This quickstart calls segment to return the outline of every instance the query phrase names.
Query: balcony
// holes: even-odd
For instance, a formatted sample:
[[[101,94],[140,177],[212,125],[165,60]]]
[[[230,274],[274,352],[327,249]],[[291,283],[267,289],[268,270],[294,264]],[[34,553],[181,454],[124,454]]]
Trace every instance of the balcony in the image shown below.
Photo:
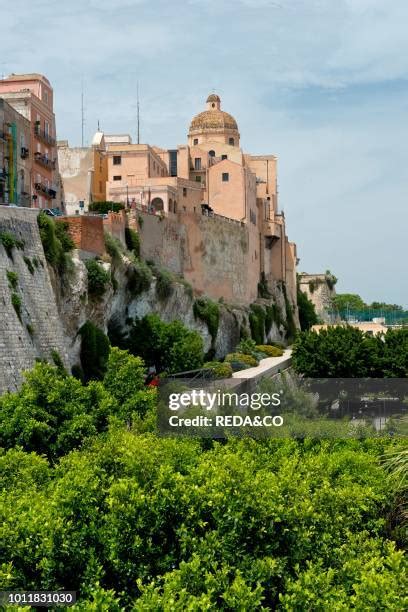
[[[25,147],[21,147],[20,155],[22,159],[27,159],[29,156],[29,149]]]
[[[5,181],[7,179],[8,173],[5,168],[0,168],[0,181]]]
[[[265,237],[276,239],[280,239],[281,237],[281,231],[280,224],[275,222],[276,221],[269,219],[267,219],[263,221],[263,233]]]
[[[48,187],[44,184],[40,182],[36,182],[38,183],[35,183],[35,188],[38,193],[42,195],[48,199],[55,199],[56,197],[56,190],[53,189]]]
[[[56,144],[56,140],[49,135],[48,133],[41,129],[40,125],[37,123],[35,123],[34,128],[34,133],[37,138],[44,143],[49,145],[51,146],[55,146]]]
[[[45,155],[37,151],[34,155],[35,162],[43,167],[48,169],[51,170],[55,170],[56,165],[56,161],[50,159]]]

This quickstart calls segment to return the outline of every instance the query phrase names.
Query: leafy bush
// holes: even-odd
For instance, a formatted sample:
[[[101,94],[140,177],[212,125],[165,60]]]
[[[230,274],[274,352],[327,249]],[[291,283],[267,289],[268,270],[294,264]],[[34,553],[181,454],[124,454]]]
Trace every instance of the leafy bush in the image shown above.
[[[30,273],[33,275],[35,271],[34,265],[29,257],[24,256],[23,259]]]
[[[269,357],[278,357],[283,355],[283,351],[281,348],[271,345],[256,345],[256,350],[262,353],[263,353]]]
[[[299,313],[299,319],[302,332],[303,331],[309,330],[312,326],[318,323],[318,318],[316,314],[314,304],[308,299],[307,295],[298,288],[297,295],[297,301]]]
[[[195,300],[193,308],[193,311],[195,318],[199,319],[206,323],[212,340],[212,345],[214,345],[217,337],[219,323],[220,313],[219,305],[208,298],[200,298]]]
[[[111,211],[115,212],[119,212],[125,208],[123,204],[118,202],[106,201],[100,202],[92,202],[89,206],[89,210],[96,213],[101,214],[106,214]]]
[[[169,271],[162,269],[156,269],[155,273],[156,275],[156,293],[159,299],[162,300],[168,299],[173,294],[174,290],[174,280],[172,275]]]
[[[121,257],[122,245],[119,240],[106,231],[104,234],[104,242],[107,253],[111,256],[112,260],[116,261],[120,261]]]
[[[137,232],[130,228],[126,227],[125,230],[125,235],[126,245],[129,251],[133,252],[136,257],[140,257],[140,236]]]
[[[251,304],[250,308],[249,319],[250,326],[251,332],[252,337],[256,344],[261,344],[264,342],[265,332],[265,321],[266,315],[265,311],[263,307],[257,304]]]
[[[256,358],[256,344],[254,340],[247,338],[245,339],[241,339],[240,343],[238,344],[236,348],[236,352],[242,353],[245,354],[250,355]]]
[[[3,230],[0,234],[0,242],[4,247],[9,258],[12,258],[12,254],[13,248],[17,248],[21,250],[24,249],[24,243],[22,240],[18,239],[11,233]]]
[[[250,367],[255,367],[259,364],[258,360],[254,357],[253,356],[241,353],[230,353],[225,357],[225,361],[228,362],[238,362],[243,363],[249,366]]]
[[[323,329],[318,333],[314,331],[302,332],[295,341],[292,357],[293,368],[309,377],[323,378],[328,377],[340,378],[389,377],[403,378],[408,376],[408,329],[388,330],[385,335],[371,336],[365,334],[357,328],[345,325],[338,325]]]
[[[260,280],[258,284],[258,297],[261,298],[269,299],[271,296],[265,274],[266,273],[262,272]]]
[[[156,367],[157,372],[165,371],[171,373],[195,369],[201,366],[204,359],[202,337],[197,333],[189,330],[179,321],[166,323],[153,313],[135,321],[130,331],[127,346],[132,354],[141,356],[147,365]]]
[[[82,368],[84,375],[84,380],[88,381],[92,379],[102,379],[106,372],[110,345],[108,337],[96,326],[92,322],[88,321],[78,330],[81,337],[81,351],[80,355]]]
[[[136,296],[149,289],[152,281],[152,273],[150,268],[143,260],[135,259],[133,264],[129,265],[126,271],[127,280],[127,288],[131,295]]]
[[[9,281],[9,286],[10,288],[15,290],[17,288],[18,284],[18,278],[19,278],[17,273],[13,271],[7,271],[6,273],[8,281]]]
[[[67,271],[68,263],[67,255],[75,245],[68,233],[67,226],[67,222],[63,221],[56,222],[50,217],[41,211],[37,218],[38,226],[46,260],[61,273]]]
[[[203,368],[210,369],[212,372],[215,378],[230,378],[233,372],[231,364],[227,362],[222,363],[217,361],[206,362],[203,366]]]
[[[22,315],[22,300],[20,296],[17,293],[13,292],[11,296],[11,301],[14,309],[20,321],[21,321]]]
[[[75,247],[75,244],[69,232],[69,223],[66,221],[62,221],[60,220],[55,222],[55,232],[56,238],[60,241],[62,249],[65,253],[72,251]]]
[[[87,269],[88,277],[88,292],[90,296],[95,297],[100,297],[104,294],[106,290],[110,280],[110,276],[108,272],[94,259],[89,259],[84,263]]]

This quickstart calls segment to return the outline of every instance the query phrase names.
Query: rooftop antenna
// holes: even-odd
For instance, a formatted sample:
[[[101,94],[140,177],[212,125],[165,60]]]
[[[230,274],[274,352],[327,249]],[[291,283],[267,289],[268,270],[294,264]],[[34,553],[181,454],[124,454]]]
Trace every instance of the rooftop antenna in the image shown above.
[[[84,127],[85,123],[84,110],[84,83],[82,78],[81,85],[81,146],[83,149],[84,145]]]
[[[100,129],[100,123],[98,118],[97,125],[97,130],[99,133]]]
[[[140,113],[139,94],[139,83],[137,80],[137,144],[140,144]]]

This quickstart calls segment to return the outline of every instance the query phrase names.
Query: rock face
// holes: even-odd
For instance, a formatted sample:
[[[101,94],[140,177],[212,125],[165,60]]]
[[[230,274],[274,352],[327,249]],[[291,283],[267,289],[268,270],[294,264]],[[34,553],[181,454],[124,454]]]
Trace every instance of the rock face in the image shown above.
[[[96,300],[89,297],[87,270],[77,251],[73,253],[72,263],[62,277],[46,262],[37,224],[37,211],[2,207],[0,218],[0,236],[6,234],[13,236],[18,245],[7,250],[0,240],[0,298],[4,307],[0,323],[0,393],[17,389],[23,381],[22,371],[31,369],[37,359],[46,359],[51,362],[59,357],[68,369],[80,362],[81,341],[78,331],[88,319],[106,332],[110,323],[114,323],[125,334],[135,317],[141,318],[149,313],[156,313],[165,321],[179,320],[190,329],[198,332],[202,336],[206,352],[212,349],[215,356],[220,358],[233,351],[242,336],[250,336],[250,320],[251,308],[238,305],[219,303],[219,323],[216,338],[211,338],[206,322],[194,317],[194,296],[191,288],[185,282],[173,280],[171,294],[165,299],[159,299],[157,291],[157,281],[154,275],[148,289],[136,296],[129,291],[128,272],[132,262],[126,255],[113,263],[108,258],[102,265],[116,280],[107,287],[103,296]],[[277,284],[273,289],[273,299],[256,301],[263,308],[273,305],[279,316],[272,322],[265,341],[284,341],[288,317],[284,289]]]

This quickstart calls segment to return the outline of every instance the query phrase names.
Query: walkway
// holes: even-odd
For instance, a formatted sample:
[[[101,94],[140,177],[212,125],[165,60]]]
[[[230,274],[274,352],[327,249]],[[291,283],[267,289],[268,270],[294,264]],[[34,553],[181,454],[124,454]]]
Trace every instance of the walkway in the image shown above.
[[[251,378],[256,380],[266,376],[271,376],[290,367],[292,350],[289,348],[284,350],[284,354],[280,357],[271,357],[260,360],[259,366],[243,370],[233,373],[233,378],[242,379],[246,379]]]

